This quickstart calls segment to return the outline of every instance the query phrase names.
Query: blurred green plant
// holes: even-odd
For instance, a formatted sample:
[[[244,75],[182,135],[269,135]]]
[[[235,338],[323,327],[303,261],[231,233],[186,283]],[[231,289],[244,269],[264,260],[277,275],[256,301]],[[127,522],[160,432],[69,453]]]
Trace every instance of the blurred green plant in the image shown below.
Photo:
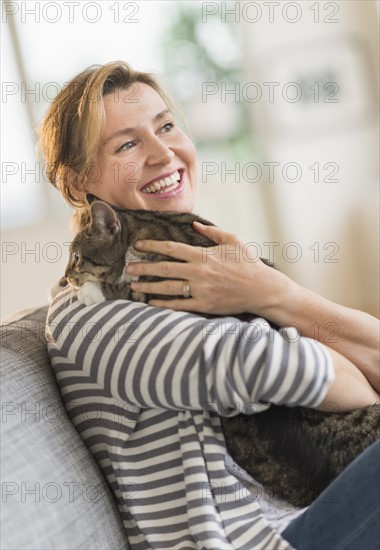
[[[233,124],[229,124],[230,129],[213,138],[202,139],[202,132],[198,132],[196,139],[196,147],[217,146],[222,154],[235,160],[251,156],[255,149],[247,103],[241,96],[237,101],[228,93],[222,101],[220,89],[233,90],[244,85],[243,61],[241,29],[238,25],[228,21],[222,22],[220,16],[208,17],[206,22],[202,22],[202,2],[177,2],[173,8],[173,15],[167,23],[161,40],[162,56],[165,69],[165,80],[171,93],[186,111],[191,112],[191,105],[207,101],[202,97],[203,87],[206,83],[214,86],[219,92],[221,118],[233,119]],[[207,117],[202,123],[207,126],[208,122]]]

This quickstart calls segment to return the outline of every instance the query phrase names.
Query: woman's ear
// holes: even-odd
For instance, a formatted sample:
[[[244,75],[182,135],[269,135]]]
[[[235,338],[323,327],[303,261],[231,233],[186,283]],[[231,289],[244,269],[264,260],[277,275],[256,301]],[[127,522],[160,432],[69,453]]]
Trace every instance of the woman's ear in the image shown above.
[[[84,184],[79,174],[72,169],[68,171],[66,182],[72,196],[79,201],[86,203],[86,196],[87,192],[85,188]]]

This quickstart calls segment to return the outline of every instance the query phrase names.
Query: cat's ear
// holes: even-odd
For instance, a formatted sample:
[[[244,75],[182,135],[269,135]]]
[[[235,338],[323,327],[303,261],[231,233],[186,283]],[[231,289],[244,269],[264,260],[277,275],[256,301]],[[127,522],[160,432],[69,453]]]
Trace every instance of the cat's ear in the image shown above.
[[[97,200],[91,204],[91,224],[98,230],[103,234],[107,236],[113,236],[120,232],[121,228],[119,219],[115,211],[107,204],[101,201]]]

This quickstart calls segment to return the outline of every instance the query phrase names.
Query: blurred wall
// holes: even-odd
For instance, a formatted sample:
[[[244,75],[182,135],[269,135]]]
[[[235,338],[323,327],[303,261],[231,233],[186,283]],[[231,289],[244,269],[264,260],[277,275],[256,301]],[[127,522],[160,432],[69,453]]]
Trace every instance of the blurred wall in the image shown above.
[[[375,315],[379,315],[379,119],[378,102],[379,80],[379,17],[377,1],[349,2],[312,2],[280,3],[272,13],[262,5],[262,14],[251,8],[243,20],[246,45],[246,66],[247,82],[257,85],[246,88],[246,94],[251,101],[252,122],[258,132],[262,168],[268,182],[263,189],[272,231],[272,238],[281,268],[301,283],[342,304],[363,309]]]

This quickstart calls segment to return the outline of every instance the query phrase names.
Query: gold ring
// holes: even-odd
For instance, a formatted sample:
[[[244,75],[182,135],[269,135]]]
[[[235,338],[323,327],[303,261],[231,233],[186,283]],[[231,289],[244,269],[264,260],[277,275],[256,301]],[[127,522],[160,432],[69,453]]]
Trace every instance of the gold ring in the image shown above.
[[[187,282],[183,284],[183,288],[182,293],[183,293],[183,297],[187,299],[188,298],[190,298],[190,287],[188,282]]]

